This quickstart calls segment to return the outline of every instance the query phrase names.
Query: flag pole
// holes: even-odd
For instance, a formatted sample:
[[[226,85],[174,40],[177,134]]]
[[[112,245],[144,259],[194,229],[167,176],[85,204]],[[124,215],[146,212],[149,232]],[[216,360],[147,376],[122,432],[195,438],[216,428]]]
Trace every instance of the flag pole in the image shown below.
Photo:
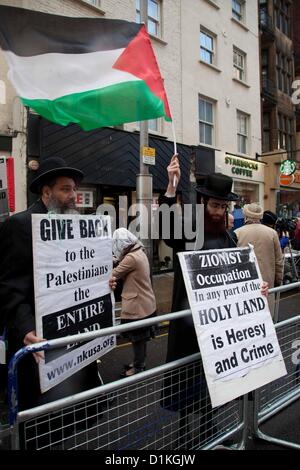
[[[137,206],[141,206],[142,210],[140,212],[142,230],[141,239],[144,245],[149,262],[150,267],[150,271],[152,274],[152,247],[151,230],[153,187],[152,176],[149,172],[149,167],[143,162],[143,148],[148,146],[149,139],[148,134],[148,121],[140,121],[140,172],[137,176],[136,186],[137,192]],[[140,0],[140,7],[141,23],[142,21],[147,29],[148,15],[148,0]]]
[[[177,147],[176,136],[174,122],[172,118],[172,128],[173,138],[174,150],[174,154],[177,154]],[[175,175],[174,174],[173,181],[173,187],[176,187],[177,181],[177,179]]]

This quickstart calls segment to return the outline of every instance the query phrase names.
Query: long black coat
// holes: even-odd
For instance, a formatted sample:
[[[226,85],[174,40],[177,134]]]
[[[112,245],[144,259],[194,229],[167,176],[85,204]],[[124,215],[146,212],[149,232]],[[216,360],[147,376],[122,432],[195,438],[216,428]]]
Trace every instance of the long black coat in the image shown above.
[[[197,370],[196,372],[185,374],[181,377],[173,378],[167,378],[164,383],[164,391],[162,405],[166,408],[176,411],[184,408],[189,412],[195,410],[195,406],[202,407],[201,401],[207,401],[207,391],[206,382],[200,383],[195,376],[203,375],[203,370]],[[199,347],[195,330],[192,316],[190,316],[171,321],[169,329],[167,352],[166,362],[177,360],[199,352]],[[186,251],[186,240],[172,239],[172,232],[170,239],[164,239],[165,243],[174,249],[174,280],[172,304],[172,312],[175,312],[190,308],[181,268],[178,258],[175,253]],[[204,242],[202,250],[222,249],[236,247],[236,242],[227,231],[214,238],[204,233]],[[164,203],[170,206],[176,203],[175,198],[168,198],[164,196],[160,198],[160,203]]]
[[[37,213],[47,213],[47,209],[40,199],[27,210],[14,215],[0,225],[0,245],[1,249],[0,266],[0,325],[5,327],[8,343],[8,360],[17,351],[24,346],[23,340],[26,334],[35,329],[35,317],[33,271],[32,236],[31,215]],[[18,383],[19,409],[21,410],[29,408],[98,386],[99,382],[96,363],[91,364],[42,395],[39,386],[38,368],[32,355],[30,354],[20,361],[18,369]]]

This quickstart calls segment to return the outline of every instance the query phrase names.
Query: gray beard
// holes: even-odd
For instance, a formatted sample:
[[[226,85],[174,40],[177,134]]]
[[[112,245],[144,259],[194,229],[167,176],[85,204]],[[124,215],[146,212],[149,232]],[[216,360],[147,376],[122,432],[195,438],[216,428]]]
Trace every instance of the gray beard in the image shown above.
[[[50,198],[48,204],[48,208],[47,206],[48,211],[57,214],[79,214],[79,211],[75,208],[77,207],[70,207],[66,205],[62,205],[58,200],[54,198]]]

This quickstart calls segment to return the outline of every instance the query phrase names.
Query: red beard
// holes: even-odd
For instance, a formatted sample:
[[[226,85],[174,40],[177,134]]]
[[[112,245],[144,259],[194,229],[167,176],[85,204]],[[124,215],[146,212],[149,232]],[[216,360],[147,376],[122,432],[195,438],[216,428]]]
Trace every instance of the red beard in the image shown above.
[[[206,208],[205,207],[204,216],[204,232],[209,235],[216,236],[225,232],[226,232],[225,218],[225,214],[223,217],[217,219],[210,217],[212,216],[208,213]]]

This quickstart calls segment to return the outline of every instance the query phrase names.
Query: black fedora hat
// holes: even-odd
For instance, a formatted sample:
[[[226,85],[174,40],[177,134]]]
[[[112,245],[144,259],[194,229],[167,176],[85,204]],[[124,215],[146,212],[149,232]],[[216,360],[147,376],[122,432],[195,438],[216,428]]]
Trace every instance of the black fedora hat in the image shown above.
[[[230,201],[235,201],[239,199],[239,196],[231,191],[233,181],[231,177],[224,175],[220,173],[213,173],[206,176],[204,183],[204,185],[196,187],[196,191],[200,193],[201,195],[218,199]]]
[[[66,162],[60,157],[51,157],[42,161],[37,171],[36,170],[36,175],[29,187],[32,192],[38,194],[40,191],[41,187],[52,179],[59,176],[64,176],[72,178],[77,184],[83,179],[84,175],[80,170],[67,166]]]
[[[277,221],[278,218],[276,214],[271,211],[267,210],[263,212],[263,216],[262,221],[263,224],[271,225],[275,225]]]

